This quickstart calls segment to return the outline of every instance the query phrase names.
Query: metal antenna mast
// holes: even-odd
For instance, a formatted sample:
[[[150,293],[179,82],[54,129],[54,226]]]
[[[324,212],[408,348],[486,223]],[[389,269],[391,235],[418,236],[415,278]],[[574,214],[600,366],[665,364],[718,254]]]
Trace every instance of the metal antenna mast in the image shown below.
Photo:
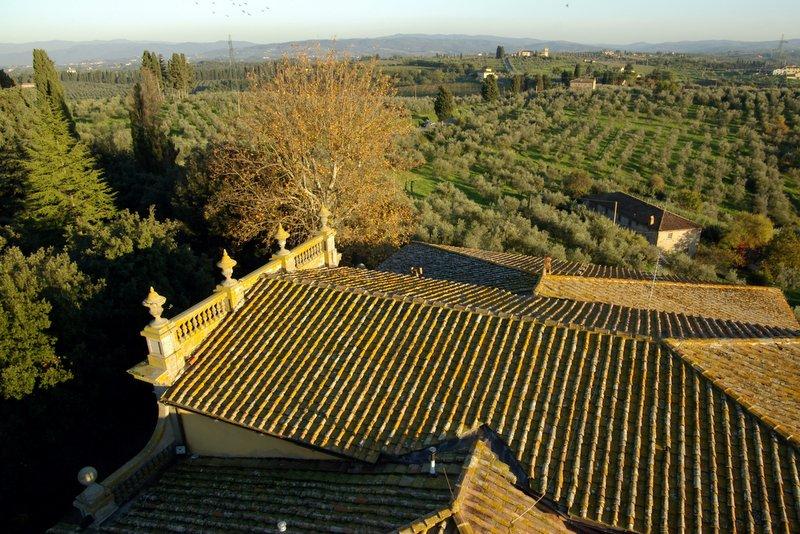
[[[785,56],[784,47],[786,42],[785,38],[785,34],[782,34],[779,43],[776,54],[776,58],[781,68],[786,67],[786,60]]]
[[[231,90],[234,90],[234,71],[235,53],[232,40],[230,33],[228,37],[229,59],[229,79]],[[240,88],[237,83],[236,93],[237,97],[237,115],[240,115]]]

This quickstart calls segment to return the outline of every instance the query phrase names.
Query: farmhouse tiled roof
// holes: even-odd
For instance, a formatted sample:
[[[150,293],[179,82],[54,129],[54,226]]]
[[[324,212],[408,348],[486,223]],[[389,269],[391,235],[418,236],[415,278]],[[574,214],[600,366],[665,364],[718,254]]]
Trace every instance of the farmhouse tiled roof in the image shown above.
[[[610,192],[583,198],[584,202],[590,204],[600,204],[607,208],[616,205],[617,211],[617,217],[623,216],[643,226],[659,231],[670,231],[702,228],[694,222],[662,208],[638,197],[622,192]]]
[[[331,284],[307,283],[300,277],[263,277],[249,291],[243,307],[226,317],[194,352],[189,366],[162,398],[162,402],[257,431],[356,459],[374,463],[387,456],[404,455],[462,435],[483,425],[491,426],[515,453],[528,476],[528,492],[541,493],[572,516],[620,528],[640,530],[800,530],[800,449],[786,426],[778,425],[744,403],[749,395],[681,354],[681,350],[652,338],[608,333],[573,325],[567,326],[513,314],[491,313],[492,296],[476,293],[485,308],[435,303],[440,297],[395,298],[375,286],[357,291]],[[800,417],[790,405],[788,416]]]

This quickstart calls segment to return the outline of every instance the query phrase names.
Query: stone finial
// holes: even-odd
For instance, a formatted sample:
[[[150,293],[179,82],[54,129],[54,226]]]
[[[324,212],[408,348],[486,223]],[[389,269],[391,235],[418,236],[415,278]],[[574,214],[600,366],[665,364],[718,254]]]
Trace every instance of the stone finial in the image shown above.
[[[141,303],[148,308],[150,313],[154,319],[151,323],[152,326],[160,326],[166,323],[167,319],[162,318],[161,315],[163,312],[163,306],[167,299],[157,293],[151,285],[147,298]]]
[[[237,265],[237,261],[230,257],[225,249],[223,249],[222,257],[220,261],[216,264],[218,268],[220,268],[225,279],[222,285],[225,286],[229,286],[237,281],[232,278],[233,268]]]
[[[276,255],[285,255],[290,252],[285,248],[286,242],[290,235],[283,227],[280,222],[274,236],[278,242],[280,249]]]
[[[98,475],[97,471],[94,467],[88,466],[79,470],[77,477],[80,484],[84,486],[88,486],[95,482]]]
[[[551,273],[552,271],[552,258],[548,256],[544,258],[543,269],[543,274],[547,275]]]
[[[322,203],[319,213],[321,226],[321,230],[324,231],[329,230],[328,221],[331,213],[327,207]]]

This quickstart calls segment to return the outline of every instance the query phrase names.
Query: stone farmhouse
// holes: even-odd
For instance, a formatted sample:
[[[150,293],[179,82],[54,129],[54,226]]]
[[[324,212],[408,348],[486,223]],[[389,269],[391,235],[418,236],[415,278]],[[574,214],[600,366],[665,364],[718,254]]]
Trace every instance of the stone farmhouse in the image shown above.
[[[593,91],[596,87],[596,78],[575,78],[570,81],[569,86],[571,90],[576,91]]]
[[[591,209],[605,215],[618,224],[642,235],[652,244],[666,251],[680,250],[691,256],[695,254],[702,230],[701,226],[687,219],[634,196],[620,192],[613,192],[582,198],[582,203]]]
[[[493,77],[496,78],[498,77],[497,73],[492,70],[494,69],[487,67],[486,67],[480,71],[479,70],[476,74],[479,79],[484,80],[489,77]]]
[[[282,227],[276,236],[281,248],[267,264],[238,279],[232,275],[236,262],[224,252],[219,264],[224,279],[210,297],[170,319],[162,317],[165,299],[152,289],[144,302],[154,319],[143,330],[148,358],[129,372],[155,388],[159,418],[151,440],[140,454],[102,480],[91,467],[78,474],[86,489],[75,499],[76,513],[53,527],[52,532],[205,531],[466,533],[500,532],[798,532],[800,523],[800,327],[779,289],[704,283],[618,268],[472,249],[416,243],[404,247],[375,270],[340,267],[334,234],[323,211],[320,232],[289,251]]]
[[[513,57],[536,57],[549,58],[549,48],[544,48],[539,52],[532,50],[520,50],[509,55]]]

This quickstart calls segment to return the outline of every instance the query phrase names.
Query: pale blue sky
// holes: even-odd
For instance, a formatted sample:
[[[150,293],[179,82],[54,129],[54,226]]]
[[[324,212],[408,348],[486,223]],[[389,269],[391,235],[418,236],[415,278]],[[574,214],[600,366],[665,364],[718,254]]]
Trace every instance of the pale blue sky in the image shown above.
[[[620,43],[710,39],[777,40],[783,32],[789,38],[800,37],[800,0],[662,0],[485,0],[480,2],[468,0],[353,0],[349,1],[291,0],[273,1],[253,0],[229,0],[0,0],[1,42],[22,42],[53,39],[82,40],[122,38],[136,40],[189,41],[209,41],[225,39],[229,33],[236,39],[263,43],[303,39],[370,37],[399,33],[466,33],[567,40],[586,43]]]

